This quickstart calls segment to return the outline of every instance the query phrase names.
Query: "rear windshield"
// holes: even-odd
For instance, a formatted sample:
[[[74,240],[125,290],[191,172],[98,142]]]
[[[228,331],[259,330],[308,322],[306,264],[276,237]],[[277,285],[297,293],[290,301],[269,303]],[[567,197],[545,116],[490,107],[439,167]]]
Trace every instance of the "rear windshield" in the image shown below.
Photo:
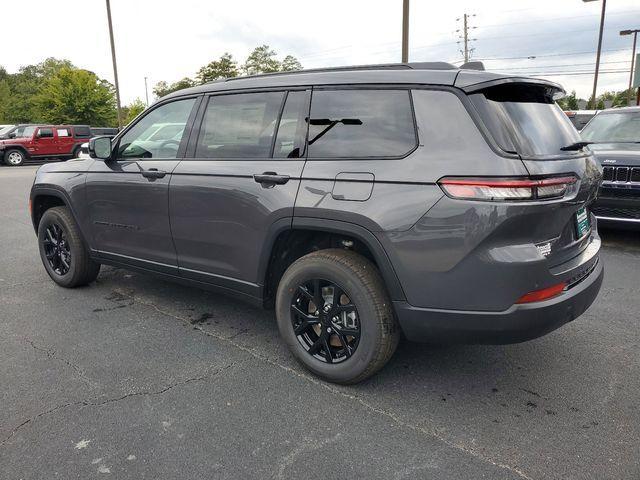
[[[640,142],[640,111],[633,111],[631,112],[605,113],[596,115],[586,127],[581,132],[584,141],[613,143],[622,142]]]
[[[564,152],[559,149],[582,140],[577,131],[567,116],[558,106],[553,99],[554,89],[544,86],[528,84],[508,84],[488,88],[470,96],[478,111],[500,147],[507,152],[517,153],[526,158],[573,154],[577,152]]]

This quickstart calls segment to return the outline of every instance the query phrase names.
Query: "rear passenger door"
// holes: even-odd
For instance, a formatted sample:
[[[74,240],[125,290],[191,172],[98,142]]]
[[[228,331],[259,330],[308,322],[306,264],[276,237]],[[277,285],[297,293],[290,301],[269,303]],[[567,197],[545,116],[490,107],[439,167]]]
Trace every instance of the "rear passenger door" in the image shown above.
[[[35,133],[33,140],[33,147],[32,154],[39,156],[52,156],[58,154],[58,150],[54,133],[54,129],[51,127],[39,127]]]
[[[192,134],[188,156],[174,171],[169,198],[171,226],[181,276],[212,283],[237,290],[254,297],[261,297],[261,280],[259,273],[268,259],[264,251],[277,233],[290,228],[294,205],[305,157],[306,117],[308,113],[309,92],[305,90],[271,91],[211,95],[203,104],[199,113],[201,127]]]
[[[73,139],[71,135],[71,131],[70,127],[56,127],[56,153],[60,155],[70,154],[72,150],[74,143]]]

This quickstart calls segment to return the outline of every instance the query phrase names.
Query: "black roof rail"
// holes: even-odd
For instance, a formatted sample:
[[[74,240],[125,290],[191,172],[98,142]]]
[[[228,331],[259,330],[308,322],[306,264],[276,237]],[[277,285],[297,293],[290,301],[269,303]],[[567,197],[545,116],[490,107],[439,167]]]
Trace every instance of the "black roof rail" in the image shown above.
[[[365,65],[346,66],[322,68],[278,72],[258,74],[238,77],[231,77],[219,81],[231,81],[248,78],[256,78],[283,75],[313,73],[372,70],[401,70],[405,69],[426,70],[453,70],[459,68],[447,62],[411,62],[409,63],[375,64]]]

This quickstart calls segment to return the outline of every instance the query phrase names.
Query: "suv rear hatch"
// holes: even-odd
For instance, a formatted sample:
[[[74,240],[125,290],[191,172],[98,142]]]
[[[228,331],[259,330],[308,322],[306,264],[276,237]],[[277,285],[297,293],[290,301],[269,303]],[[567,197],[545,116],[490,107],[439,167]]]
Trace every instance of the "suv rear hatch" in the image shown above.
[[[518,221],[519,227],[525,229],[542,254],[547,257],[550,267],[567,261],[582,252],[589,244],[595,219],[588,210],[596,197],[602,174],[601,168],[592,154],[576,145],[581,139],[571,122],[554,101],[565,92],[558,85],[534,79],[506,78],[464,87],[483,122],[499,148],[507,154],[518,154],[532,180],[575,176],[576,180],[561,199],[537,200],[534,204],[548,203],[548,208],[525,209],[525,218]]]

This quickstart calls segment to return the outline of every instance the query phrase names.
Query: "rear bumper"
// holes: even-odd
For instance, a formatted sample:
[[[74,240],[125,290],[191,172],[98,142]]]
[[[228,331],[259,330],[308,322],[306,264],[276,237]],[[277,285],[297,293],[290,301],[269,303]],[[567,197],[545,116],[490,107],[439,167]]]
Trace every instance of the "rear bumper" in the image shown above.
[[[571,288],[560,295],[549,300],[527,304],[514,305],[505,311],[499,312],[449,310],[418,308],[404,302],[394,302],[395,310],[402,329],[407,338],[412,341],[478,344],[504,344],[521,342],[542,336],[573,320],[585,312],[595,299],[600,289],[604,275],[603,265],[595,255],[596,263],[589,274]]]

